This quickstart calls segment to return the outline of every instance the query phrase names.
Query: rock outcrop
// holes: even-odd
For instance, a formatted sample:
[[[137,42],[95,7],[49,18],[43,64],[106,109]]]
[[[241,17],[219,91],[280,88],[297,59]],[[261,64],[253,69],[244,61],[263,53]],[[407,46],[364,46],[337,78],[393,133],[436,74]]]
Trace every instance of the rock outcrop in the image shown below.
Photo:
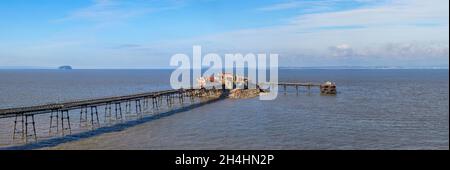
[[[251,98],[259,96],[260,90],[258,89],[233,89],[232,91],[231,89],[229,96],[227,97],[234,99],[238,99]]]

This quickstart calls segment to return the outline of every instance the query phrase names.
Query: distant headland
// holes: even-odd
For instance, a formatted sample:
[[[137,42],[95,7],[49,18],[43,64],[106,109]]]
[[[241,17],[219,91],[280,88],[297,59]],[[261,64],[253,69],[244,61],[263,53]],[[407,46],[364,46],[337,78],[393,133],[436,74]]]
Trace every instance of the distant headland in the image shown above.
[[[61,66],[57,68],[60,70],[72,70],[72,67],[70,66]]]

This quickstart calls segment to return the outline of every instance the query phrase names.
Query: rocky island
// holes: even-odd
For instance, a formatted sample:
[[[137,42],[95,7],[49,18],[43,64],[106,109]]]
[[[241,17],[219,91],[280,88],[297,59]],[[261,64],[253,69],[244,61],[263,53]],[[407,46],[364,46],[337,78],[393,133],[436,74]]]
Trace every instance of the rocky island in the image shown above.
[[[70,66],[61,66],[57,68],[60,70],[72,70],[72,67]]]

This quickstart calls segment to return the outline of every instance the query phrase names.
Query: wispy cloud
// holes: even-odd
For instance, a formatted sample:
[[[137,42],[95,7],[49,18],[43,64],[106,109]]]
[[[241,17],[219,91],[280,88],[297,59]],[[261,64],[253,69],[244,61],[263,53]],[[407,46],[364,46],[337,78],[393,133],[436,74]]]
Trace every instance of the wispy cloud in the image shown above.
[[[305,12],[319,12],[326,11],[339,10],[339,5],[345,4],[362,5],[366,5],[385,1],[383,0],[290,0],[290,1],[273,4],[271,5],[258,8],[259,11],[266,11],[264,12],[275,11],[285,10],[296,9],[301,9]]]
[[[260,8],[259,9],[259,10],[264,11],[274,11],[278,10],[291,9],[300,7],[302,4],[301,2],[297,1],[289,1],[291,2],[286,2],[282,3],[274,4],[273,5]]]
[[[176,1],[169,1],[147,0],[126,0],[128,1],[120,0],[93,0],[92,5],[70,12],[66,17],[59,20],[59,21],[63,21],[84,20],[98,22],[114,22],[148,14],[150,13],[157,12],[179,8],[182,5]]]
[[[62,41],[58,39],[53,42],[35,43],[33,48],[29,47],[12,50],[6,46],[0,49],[0,55],[1,62],[30,61],[39,57],[43,63],[48,62],[62,63],[62,61],[73,60],[80,65],[92,64],[96,62],[86,63],[86,58],[91,58],[97,60],[99,64],[121,65],[125,64],[134,65],[154,64],[152,66],[163,66],[167,65],[169,57],[176,53],[191,53],[192,45],[203,45],[204,52],[231,53],[229,52],[276,53],[280,53],[280,65],[287,66],[359,65],[448,65],[449,53],[449,0],[403,0],[387,1],[374,5],[364,5],[349,9],[337,10],[323,10],[329,8],[334,8],[338,2],[353,2],[373,4],[373,0],[350,0],[310,1],[290,1],[258,9],[275,13],[280,10],[299,9],[319,12],[292,14],[283,19],[284,23],[272,26],[230,31],[205,35],[189,38],[151,40],[152,36],[146,35],[155,32],[149,31],[142,31],[132,35],[149,37],[149,41],[117,38],[115,34],[107,34],[107,38],[114,37],[115,43],[109,40],[97,41],[96,34],[101,31],[86,34],[72,35]],[[155,0],[94,0],[92,5],[70,12],[65,19],[91,21],[97,24],[121,21],[165,10],[176,9],[183,6],[184,0],[159,1]],[[167,17],[175,22],[191,22],[190,20],[180,21],[180,18],[173,18]],[[172,30],[183,31],[192,31],[180,27]],[[13,56],[8,59],[2,56]],[[89,23],[87,31],[92,27]],[[119,36],[129,35],[125,33]],[[128,59],[133,56],[133,60]]]
[[[376,58],[382,58],[387,57],[391,59],[407,59],[422,58],[425,56],[428,58],[432,58],[441,57],[449,54],[449,48],[448,44],[442,43],[425,43],[414,42],[410,43],[389,43],[378,45],[367,46],[363,48],[354,48],[348,44],[339,44],[335,46],[329,47],[330,56],[335,57],[353,57]]]
[[[110,48],[115,49],[133,49],[137,48],[142,47],[142,45],[136,44],[119,44],[121,45],[117,45]]]
[[[314,65],[323,64],[344,63],[361,65],[374,63],[392,65],[419,64],[429,65],[447,63],[449,49],[448,0],[400,0],[381,5],[341,11],[326,12],[296,16],[288,24],[264,28],[243,30],[208,36],[188,42],[185,44],[204,44],[211,48],[220,49],[224,51],[261,52],[270,52],[279,53],[283,59],[281,64],[299,64],[303,61]],[[287,58],[295,58],[295,60],[287,60]],[[421,23],[427,23],[425,27]]]
[[[411,0],[399,0],[386,4],[382,6],[358,9],[334,12],[302,15],[292,20],[292,24],[304,26],[312,26],[316,27],[329,26],[336,26],[359,25],[372,27],[377,26],[407,25],[425,23],[432,24],[439,23],[448,25],[448,15],[449,17],[448,9],[449,1],[445,0],[431,0],[427,1]]]
[[[338,26],[323,26],[315,28],[312,29],[315,30],[344,30],[357,29],[361,29],[366,28],[365,26],[357,25],[340,25]]]

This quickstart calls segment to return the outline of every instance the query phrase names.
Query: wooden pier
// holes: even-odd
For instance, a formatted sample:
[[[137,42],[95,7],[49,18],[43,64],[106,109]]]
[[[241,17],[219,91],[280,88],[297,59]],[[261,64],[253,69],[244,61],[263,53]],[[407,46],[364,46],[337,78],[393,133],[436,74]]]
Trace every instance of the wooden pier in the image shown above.
[[[160,110],[164,103],[169,108],[173,107],[178,99],[178,103],[181,107],[188,106],[184,104],[187,98],[191,103],[200,98],[223,97],[227,90],[223,89],[203,89],[190,89],[168,90],[130,95],[84,100],[25,107],[6,109],[0,109],[0,119],[5,118],[14,118],[14,124],[12,134],[13,141],[19,139],[27,144],[30,140],[37,141],[38,139],[36,127],[35,115],[49,114],[49,125],[48,134],[66,135],[72,133],[72,128],[74,124],[71,120],[71,116],[79,115],[79,127],[91,128],[92,129],[101,127],[101,123],[99,118],[99,114],[103,113],[104,120],[121,121],[128,115],[133,115],[140,118],[146,113]],[[276,85],[282,86],[286,95],[288,87],[295,87],[298,95],[299,87],[305,87],[309,89],[313,87],[320,87],[321,94],[336,94],[336,86],[332,83],[321,84],[309,83],[295,83],[281,82]]]
[[[290,87],[295,87],[296,91],[296,94],[299,95],[299,88],[301,87],[305,87],[309,90],[311,90],[311,88],[319,88],[322,95],[336,95],[337,93],[335,84],[331,82],[326,82],[321,84],[317,83],[304,83],[286,82],[280,82],[278,83],[270,83],[267,85],[272,85],[276,84],[279,86],[283,87],[283,90],[284,94],[287,94],[287,88]]]
[[[100,109],[104,109],[103,113],[105,120],[122,120],[125,115],[133,115],[137,117],[142,117],[145,111],[154,110],[159,110],[164,102],[164,106],[171,107],[175,105],[176,101],[181,105],[188,99],[192,102],[197,98],[207,96],[218,96],[223,90],[207,89],[182,89],[178,90],[169,90],[145,93],[123,96],[110,97],[95,99],[74,101],[70,102],[50,104],[27,107],[14,108],[8,109],[0,109],[0,119],[5,118],[14,118],[13,134],[12,137],[14,142],[17,138],[27,143],[31,140],[37,142],[37,138],[35,115],[49,114],[49,134],[59,134],[64,135],[72,133],[72,129],[73,123],[71,118],[78,110],[79,116],[79,121],[80,127],[89,127],[92,129],[100,127],[101,123],[99,117]]]

